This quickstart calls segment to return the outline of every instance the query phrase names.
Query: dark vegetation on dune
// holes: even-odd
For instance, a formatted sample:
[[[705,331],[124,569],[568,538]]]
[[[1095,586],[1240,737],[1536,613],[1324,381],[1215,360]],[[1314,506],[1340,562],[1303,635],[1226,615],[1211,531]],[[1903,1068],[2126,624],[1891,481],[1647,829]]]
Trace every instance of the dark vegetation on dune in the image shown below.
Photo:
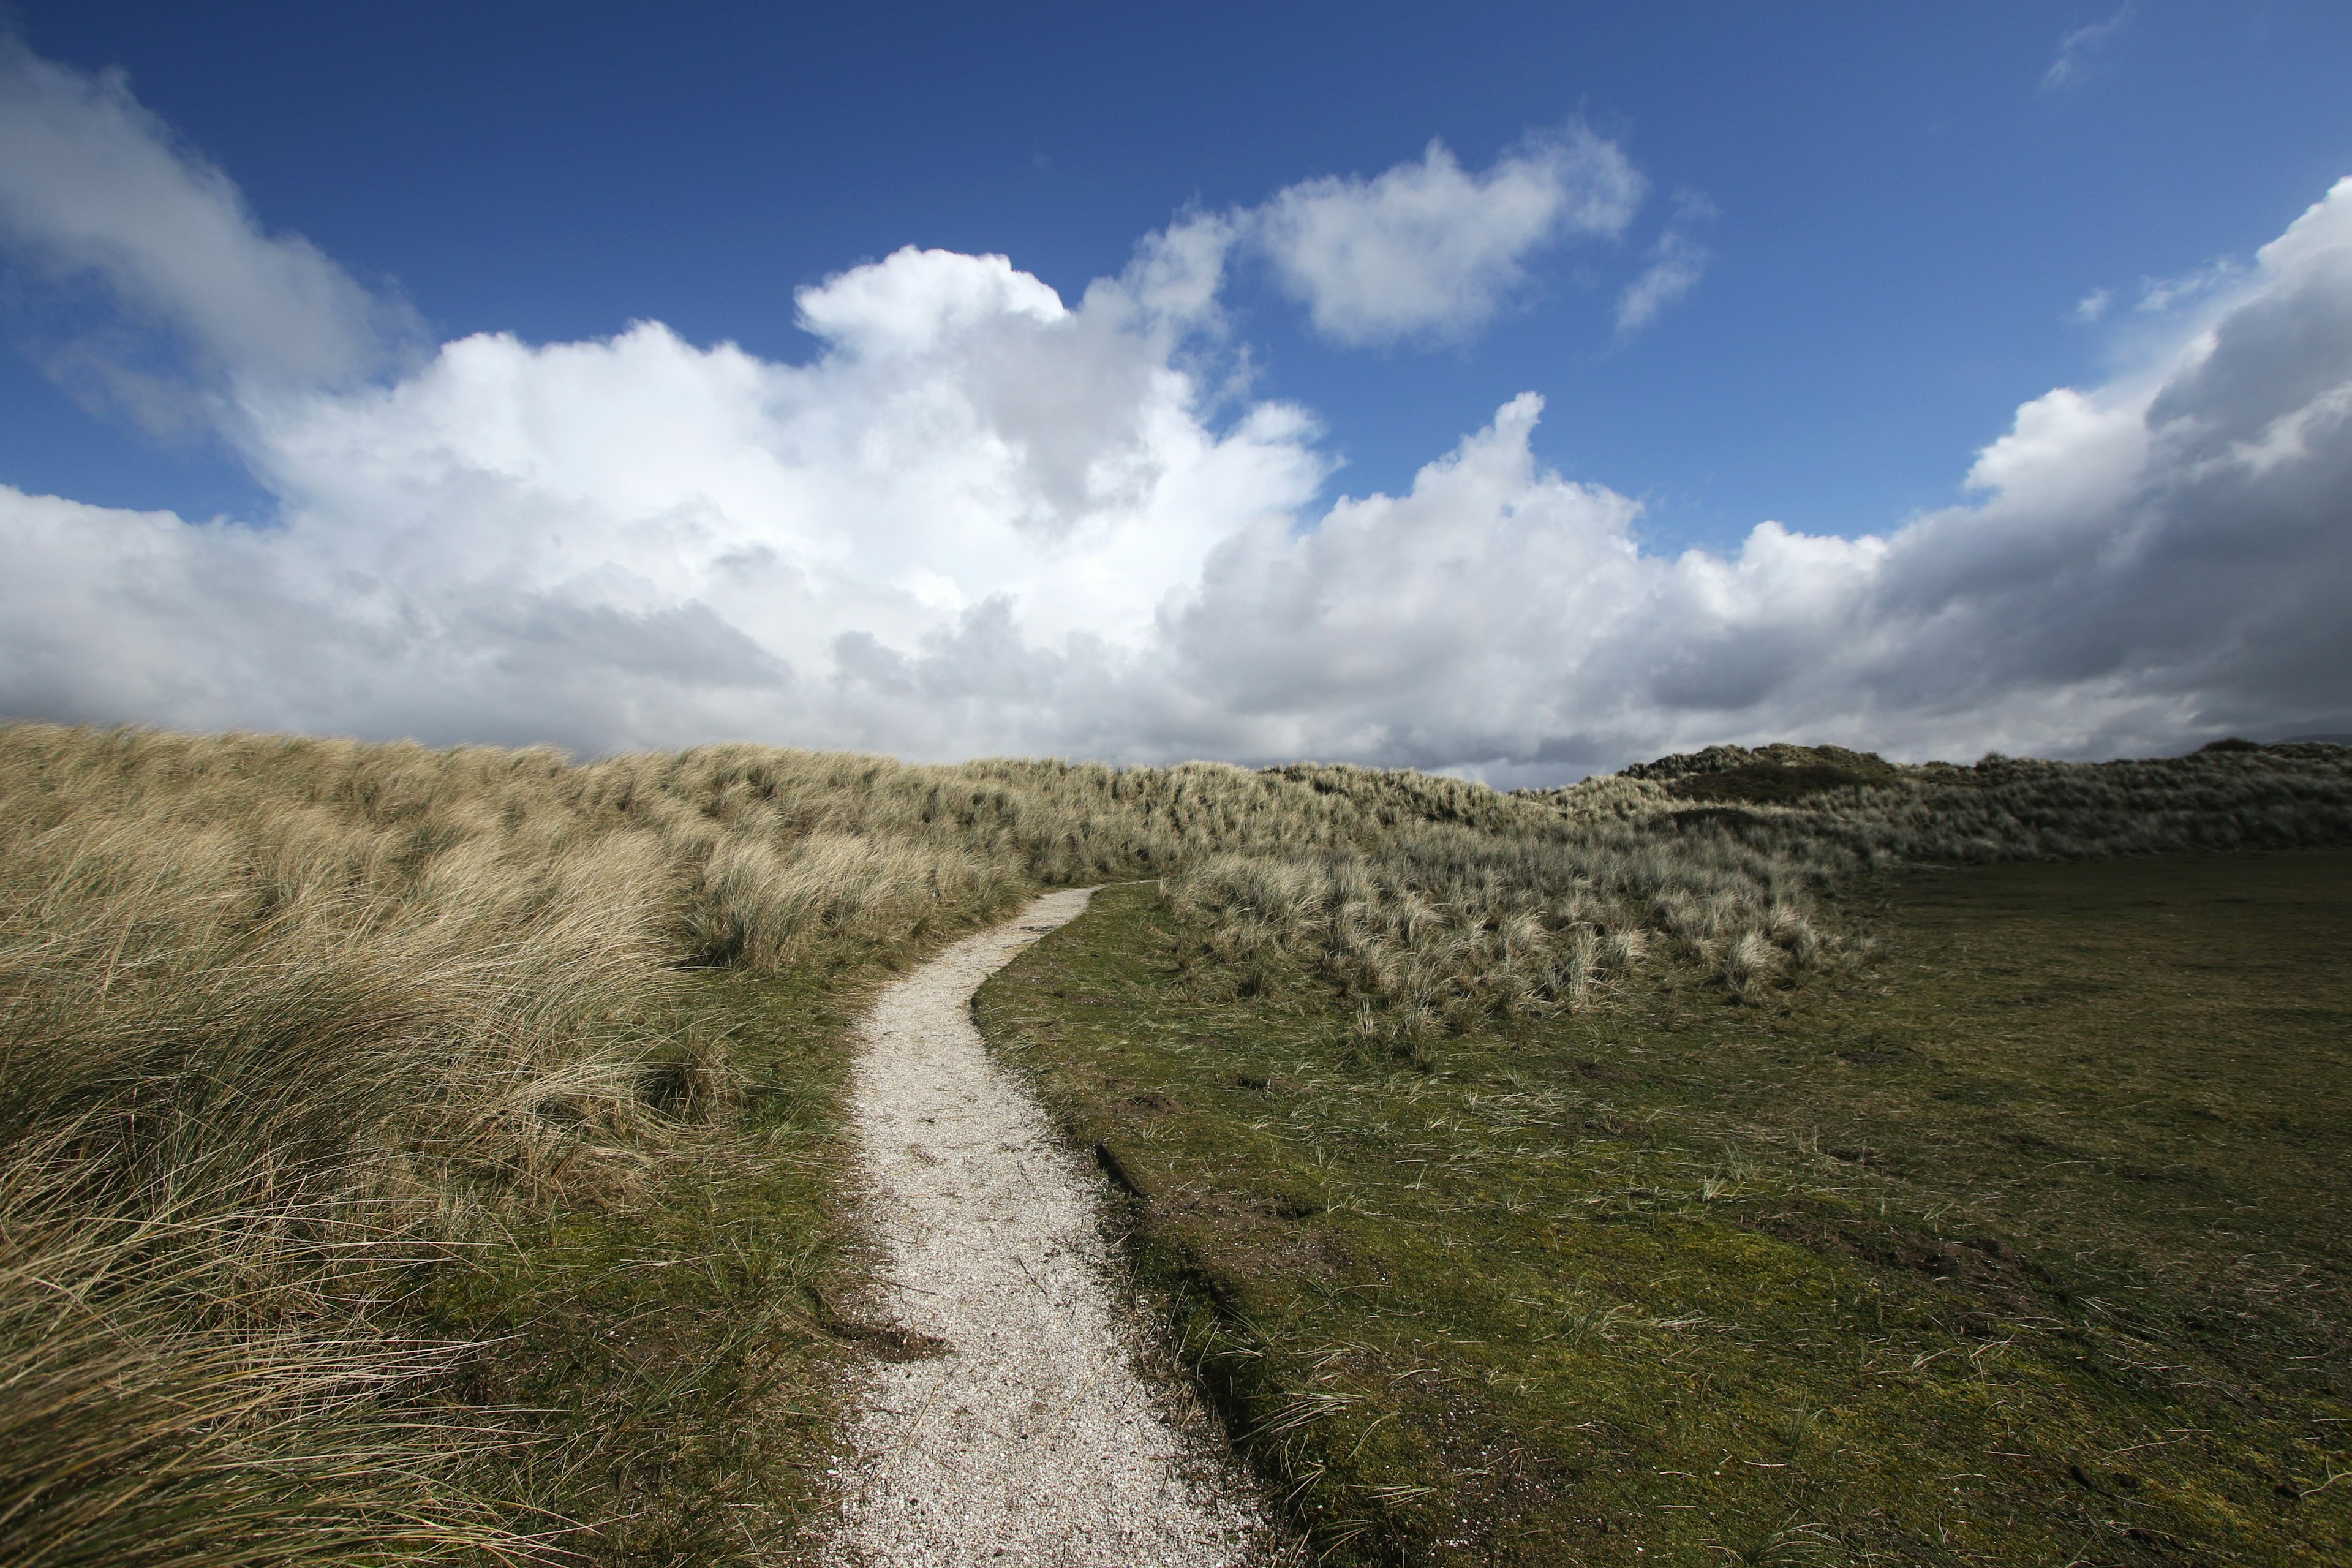
[[[2124,859],[2352,844],[2352,753],[2326,745],[2224,749],[2155,763],[1902,767],[1833,748],[1710,749],[1560,791],[1504,795],[1453,779],[1343,767],[1129,769],[1003,761],[947,768],[737,746],[573,765],[554,753],[16,726],[0,729],[0,1564],[771,1561],[790,1552],[816,1486],[844,1369],[874,1347],[840,1214],[839,1106],[848,1025],[877,980],[1043,886],[1141,878],[990,992],[986,1016],[1060,1110],[1128,1176],[1139,1277],[1318,1548],[1374,1560],[1543,1562],[1546,1539],[1590,1554],[1723,1548],[1756,1561],[1976,1560],[2039,1529],[2076,1531],[2087,1560],[2326,1561],[2345,1541],[2339,1150],[2342,860],[2324,855]],[[2033,1434],[2032,1463],[1920,1510],[2000,1407]],[[2191,879],[2183,925],[2107,921],[2166,873]],[[2110,1452],[2160,1415],[2196,1440]],[[2000,903],[2036,878],[2061,878],[2050,910]],[[2225,1024],[2267,1043],[2223,1063]]]

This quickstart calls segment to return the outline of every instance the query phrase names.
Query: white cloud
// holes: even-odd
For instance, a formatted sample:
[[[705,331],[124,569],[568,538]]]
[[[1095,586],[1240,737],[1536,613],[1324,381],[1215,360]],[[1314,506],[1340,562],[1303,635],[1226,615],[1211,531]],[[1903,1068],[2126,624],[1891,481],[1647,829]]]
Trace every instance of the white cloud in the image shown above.
[[[1505,778],[1726,739],[1829,738],[1913,754],[1971,755],[1986,748],[2076,754],[2159,750],[2226,730],[2274,734],[2352,710],[2352,181],[2343,183],[2263,255],[2259,271],[2208,328],[2179,341],[2156,374],[2103,388],[2058,390],[2029,404],[1968,475],[1985,498],[1862,540],[1807,536],[1768,521],[1731,554],[1645,555],[1632,534],[1632,503],[1544,472],[1527,449],[1536,406],[1523,398],[1402,496],[1342,505],[1307,533],[1253,530],[1221,548],[1176,628],[1182,680],[1225,698],[1262,753],[1328,751],[1435,766],[1485,758]]]
[[[1223,283],[1227,256],[1247,225],[1247,215],[1191,213],[1138,243],[1134,258],[1108,298],[1129,305],[1135,314],[1156,323],[1194,328],[1215,323],[1217,294]]]
[[[1216,300],[1236,253],[1264,258],[1285,291],[1306,306],[1316,331],[1344,345],[1460,341],[1487,323],[1528,280],[1527,261],[1564,239],[1619,237],[1642,204],[1647,182],[1616,144],[1575,126],[1530,137],[1481,174],[1466,173],[1442,142],[1432,142],[1420,160],[1395,165],[1374,178],[1323,177],[1287,186],[1261,205],[1189,214],[1139,243],[1134,261],[1117,283],[1132,317],[1164,327],[1214,331],[1223,325]],[[1686,238],[1691,220],[1707,212],[1703,199],[1685,197],[1660,255],[1679,281],[1649,285],[1685,290],[1706,254]]]
[[[2074,319],[2085,325],[2095,323],[2104,318],[2112,303],[2114,296],[2111,289],[2102,287],[2094,289],[2078,301],[2073,312]]]
[[[2352,182],[2347,180],[2189,314],[2158,319],[2169,345],[2128,377],[2034,399],[1967,474],[1976,499],[1859,540],[1760,523],[1733,552],[1646,553],[1633,500],[1547,471],[1528,447],[1541,401],[1519,396],[1399,494],[1313,502],[1329,468],[1311,416],[1279,402],[1224,405],[1195,361],[1218,331],[1214,281],[1236,230],[1231,217],[1182,218],[1072,306],[1005,258],[907,249],[803,292],[799,306],[822,351],[791,365],[642,323],[604,341],[535,345],[497,334],[461,339],[392,378],[360,384],[223,367],[207,385],[276,511],[250,525],[118,511],[0,489],[0,712],[566,744],[587,751],[739,736],[935,757],[1042,751],[1131,760],[1315,756],[1483,769],[1503,780],[1554,778],[1707,741],[1803,737],[1929,753],[2148,752],[2212,734],[2352,728]],[[280,251],[246,252],[267,276]]]
[[[1616,327],[1621,339],[1643,329],[1667,307],[1687,294],[1702,278],[1713,254],[1691,232],[1700,224],[1717,216],[1712,203],[1694,193],[1685,193],[1677,198],[1675,216],[1650,249],[1651,265],[1621,292],[1616,310]]]
[[[1442,142],[1432,142],[1421,162],[1399,164],[1372,179],[1326,177],[1287,187],[1254,214],[1255,241],[1269,254],[1286,288],[1306,304],[1318,331],[1344,343],[1373,343],[1416,336],[1460,337],[1486,323],[1524,278],[1523,262],[1537,250],[1564,237],[1616,237],[1639,207],[1646,183],[1617,145],[1577,126],[1562,133],[1537,138],[1501,157],[1484,174],[1466,174]]]
[[[2203,300],[2235,285],[2243,276],[2243,268],[2232,258],[2223,258],[2169,278],[2143,278],[2136,310],[2144,314],[2162,314]]]
[[[999,256],[973,257],[908,247],[877,266],[859,268],[833,279],[824,288],[801,290],[796,298],[802,328],[867,360],[916,357],[934,353],[950,339],[1000,318],[1052,324],[1068,314],[1056,292]]]
[[[57,286],[96,284],[134,323],[170,333],[202,372],[297,384],[343,381],[380,367],[389,348],[412,330],[410,314],[398,302],[374,297],[305,240],[264,234],[227,176],[177,142],[134,98],[120,72],[91,76],[40,60],[15,40],[0,34],[0,243],[34,274]],[[87,341],[56,351],[57,367],[84,383],[94,380],[134,411],[162,419],[182,388]]]
[[[2053,91],[2083,79],[2098,54],[2127,26],[2132,15],[2132,0],[2126,0],[2108,17],[2065,33],[2060,39],[2058,50],[2042,80],[2043,91]]]

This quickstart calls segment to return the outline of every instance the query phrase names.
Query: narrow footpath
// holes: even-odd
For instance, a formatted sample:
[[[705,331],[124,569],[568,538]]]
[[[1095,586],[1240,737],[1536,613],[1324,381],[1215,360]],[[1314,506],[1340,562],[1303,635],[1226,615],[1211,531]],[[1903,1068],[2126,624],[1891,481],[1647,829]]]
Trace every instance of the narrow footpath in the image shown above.
[[[1094,1176],[1058,1139],[1034,1100],[989,1058],[970,1012],[979,984],[1024,948],[1085,910],[1091,889],[1046,894],[1012,921],[959,942],[886,992],[866,1021],[852,1095],[872,1227],[885,1252],[885,1289],[876,1310],[907,1334],[915,1354],[874,1367],[842,1458],[842,1516],[828,1556],[845,1565],[1032,1564],[1039,1568],[1223,1568],[1254,1560],[1263,1533],[1257,1511],[1193,1421],[1180,1423],[1132,1363],[1138,1331],[1114,1306]]]

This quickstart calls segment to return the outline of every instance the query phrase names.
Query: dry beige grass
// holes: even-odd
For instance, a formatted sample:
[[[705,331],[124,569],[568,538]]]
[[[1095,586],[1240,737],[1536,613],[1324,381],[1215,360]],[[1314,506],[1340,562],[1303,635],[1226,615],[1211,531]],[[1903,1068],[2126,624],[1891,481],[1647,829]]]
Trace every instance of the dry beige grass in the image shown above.
[[[449,1369],[467,1349],[415,1338],[405,1304],[511,1215],[622,1208],[654,1161],[730,1101],[724,1051],[671,1030],[680,965],[728,964],[762,974],[900,960],[1010,908],[1037,886],[1155,875],[1211,921],[1206,963],[1238,989],[1265,984],[1276,954],[1306,959],[1356,997],[1368,1046],[1412,1049],[1481,1014],[1590,1005],[1637,963],[1702,963],[1748,994],[1841,955],[1820,894],[1842,874],[1889,860],[2099,856],[2352,839],[2352,752],[2311,746],[2093,768],[1991,761],[1974,769],[1899,769],[1849,754],[1708,752],[1566,791],[1513,795],[1422,774],[1339,767],[1129,769],[1004,761],[943,768],[739,745],[573,765],[556,753],[17,726],[0,736],[0,1564],[204,1563],[531,1556],[551,1521],[519,1513],[499,1460],[507,1417],[453,1400]]]
[[[185,1563],[535,1554],[544,1546],[502,1489],[501,1415],[446,1405],[467,1346],[415,1341],[404,1305],[509,1214],[620,1205],[687,1112],[727,1105],[726,1062],[663,1029],[680,964],[724,963],[763,973],[898,953],[1006,910],[1034,884],[1167,867],[1216,842],[1328,842],[1362,830],[1361,812],[1292,782],[1212,765],[1133,773],[1041,763],[914,769],[877,759],[728,747],[573,766],[554,753],[13,726],[0,731],[0,1441],[11,1479],[0,1495],[0,1563]]]
[[[2179,759],[2089,764],[1989,759],[1974,767],[1902,767],[1837,748],[1715,748],[1559,790],[1528,794],[1406,796],[1420,811],[1381,811],[1380,832],[1356,843],[1211,855],[1172,880],[1179,903],[1212,923],[1207,952],[1247,994],[1264,983],[1277,951],[1308,963],[1361,1002],[1360,1030],[1368,1039],[1417,1051],[1433,1034],[1485,1017],[1589,1005],[1645,952],[1711,969],[1735,994],[1749,995],[1847,955],[1819,896],[1844,876],[1895,862],[1971,863],[2305,847],[2352,841],[2352,749],[2306,745],[2210,751]],[[1325,789],[1405,794],[1402,781],[1349,769],[1288,770]]]

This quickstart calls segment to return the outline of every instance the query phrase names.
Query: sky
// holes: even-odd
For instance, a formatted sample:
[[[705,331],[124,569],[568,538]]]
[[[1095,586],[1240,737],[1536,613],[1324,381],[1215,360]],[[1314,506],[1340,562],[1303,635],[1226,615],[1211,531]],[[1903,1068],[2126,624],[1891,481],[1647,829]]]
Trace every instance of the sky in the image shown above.
[[[2324,4],[1453,5],[707,7],[29,4],[0,16],[0,714],[614,750],[740,739],[948,759],[981,754],[1362,761],[1542,784],[1713,742],[1829,741],[1903,756],[2117,756],[2352,726],[2352,10]]]

